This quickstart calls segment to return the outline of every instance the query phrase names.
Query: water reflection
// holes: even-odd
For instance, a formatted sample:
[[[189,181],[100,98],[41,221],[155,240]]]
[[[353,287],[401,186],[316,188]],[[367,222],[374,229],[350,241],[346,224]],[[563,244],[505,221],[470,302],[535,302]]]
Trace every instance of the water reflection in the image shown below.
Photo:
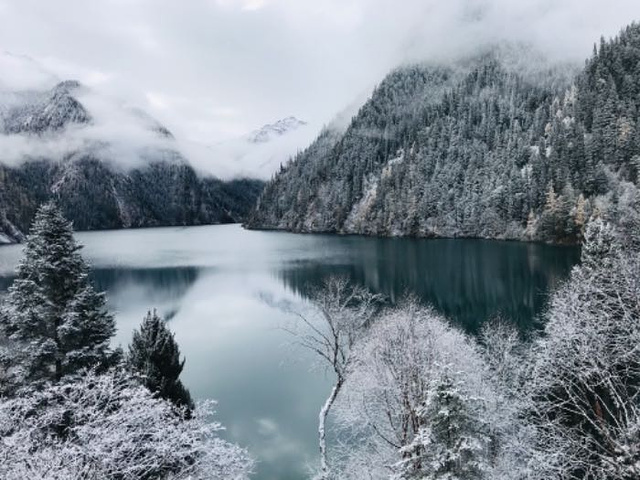
[[[100,290],[113,291],[116,287],[120,288],[130,285],[143,285],[148,291],[153,292],[159,296],[182,297],[199,277],[200,269],[195,267],[166,267],[164,268],[136,269],[126,268],[96,268],[92,274],[94,285]]]
[[[132,303],[144,303],[147,308],[156,308],[163,317],[169,320],[173,318],[178,311],[180,301],[199,278],[203,270],[194,267],[166,267],[162,268],[142,269],[120,268],[97,268],[92,273],[92,280],[97,289],[101,291],[109,292],[108,301],[110,310],[118,312],[123,309],[128,309]]]
[[[354,255],[349,263],[334,264],[311,260],[292,262],[275,275],[294,291],[304,296],[330,275],[342,275],[385,296],[392,302],[396,302],[406,294],[414,294],[422,301],[430,304],[469,331],[475,333],[483,322],[499,316],[515,323],[524,331],[534,324],[534,320],[544,309],[548,296],[567,276],[579,259],[579,249],[544,245],[474,240],[451,240],[371,239],[355,238],[350,240]]]

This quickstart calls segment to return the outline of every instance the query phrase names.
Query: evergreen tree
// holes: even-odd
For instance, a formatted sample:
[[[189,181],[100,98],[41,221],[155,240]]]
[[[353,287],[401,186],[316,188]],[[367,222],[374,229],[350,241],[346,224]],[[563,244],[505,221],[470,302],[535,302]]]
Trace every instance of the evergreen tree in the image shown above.
[[[535,236],[536,226],[537,219],[533,211],[530,211],[528,216],[526,229],[525,232],[526,238],[529,240],[533,240]]]
[[[179,407],[186,407],[191,411],[194,405],[189,392],[183,385],[179,378],[186,360],[180,360],[180,350],[172,332],[168,328],[164,320],[158,316],[155,310],[152,312],[148,312],[141,325],[140,330],[134,331],[127,358],[127,364],[134,373],[141,376],[143,382],[148,389],[163,398],[169,400]]]
[[[589,221],[586,227],[582,247],[581,257],[582,269],[588,271],[609,267],[621,249],[619,238],[611,225],[605,222],[599,217],[595,217]]]
[[[422,412],[423,425],[413,441],[403,452],[405,459],[402,464],[402,472],[399,478],[408,479],[435,480],[443,479],[450,480],[472,480],[485,478],[487,453],[486,440],[479,426],[479,421],[476,414],[471,407],[474,400],[467,397],[450,377],[446,374],[437,383],[428,396]]]
[[[560,208],[560,200],[553,187],[554,186],[550,184],[547,190],[545,204],[543,212],[542,212],[540,229],[543,236],[553,236],[557,234],[559,230],[559,224],[562,219],[559,214]]]
[[[24,250],[24,256],[17,269],[17,276],[2,307],[1,324],[7,344],[11,345],[7,368],[20,369],[20,381],[30,382],[52,380],[56,381],[83,368],[98,368],[108,366],[114,359],[114,353],[108,345],[115,332],[114,318],[106,312],[104,294],[94,291],[88,277],[89,269],[79,252],[81,248],[75,241],[71,222],[67,221],[55,203],[51,202],[42,206],[37,213]]]
[[[584,231],[587,217],[586,213],[587,207],[587,203],[583,194],[580,194],[577,200],[575,210],[574,219],[574,223],[577,235],[581,238],[584,236]]]
[[[428,399],[425,414],[430,423],[426,440],[427,457],[432,468],[431,474],[425,477],[435,479],[445,478],[450,479],[470,480],[483,478],[485,449],[481,434],[478,430],[477,420],[469,408],[469,401],[451,379],[445,376],[439,383]]]

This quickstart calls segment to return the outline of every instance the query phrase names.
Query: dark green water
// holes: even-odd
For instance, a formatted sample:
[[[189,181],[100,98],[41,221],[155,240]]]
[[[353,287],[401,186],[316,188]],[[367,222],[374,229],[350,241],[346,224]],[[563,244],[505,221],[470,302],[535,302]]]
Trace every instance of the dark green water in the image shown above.
[[[238,225],[225,226],[155,229],[82,233],[77,235],[85,246],[85,255],[94,266],[95,283],[108,292],[110,307],[116,312],[119,330],[115,342],[125,345],[146,311],[152,307],[171,318],[171,326],[187,360],[183,378],[195,397],[218,399],[218,418],[227,428],[226,437],[249,448],[258,461],[256,480],[301,480],[316,463],[316,420],[318,411],[330,387],[331,378],[321,370],[312,369],[314,358],[291,344],[291,339],[279,328],[295,320],[263,299],[304,302],[304,293],[331,274],[343,274],[394,301],[409,293],[431,304],[472,333],[487,319],[500,316],[528,330],[545,306],[548,292],[560,284],[580,257],[576,248],[475,240],[435,240],[383,239],[243,231]],[[20,255],[20,247],[0,248],[0,288],[6,289]]]

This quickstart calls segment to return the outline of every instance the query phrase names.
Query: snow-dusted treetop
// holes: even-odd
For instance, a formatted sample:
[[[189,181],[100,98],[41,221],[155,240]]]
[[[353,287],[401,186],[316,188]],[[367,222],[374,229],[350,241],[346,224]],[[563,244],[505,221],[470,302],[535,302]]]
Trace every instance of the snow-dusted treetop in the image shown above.
[[[121,372],[98,375],[89,372],[76,380],[67,382],[38,391],[28,391],[15,398],[0,402],[0,478],[7,480],[83,479],[90,480],[136,480],[145,478],[181,480],[238,480],[246,478],[252,467],[252,461],[243,449],[219,439],[220,424],[211,420],[213,409],[213,402],[200,403],[189,420],[182,419],[168,401],[156,398],[146,389]]]

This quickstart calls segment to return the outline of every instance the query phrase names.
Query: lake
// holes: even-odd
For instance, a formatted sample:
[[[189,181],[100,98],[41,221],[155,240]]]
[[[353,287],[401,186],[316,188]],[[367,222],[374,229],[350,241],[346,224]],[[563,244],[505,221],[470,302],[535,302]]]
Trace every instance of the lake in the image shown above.
[[[116,315],[118,328],[115,344],[125,345],[147,311],[153,308],[170,319],[170,325],[187,360],[182,379],[195,398],[215,398],[218,402],[218,418],[227,428],[225,437],[248,448],[258,461],[256,480],[302,480],[317,463],[317,413],[331,386],[331,375],[314,366],[315,357],[293,344],[292,338],[281,329],[296,320],[275,305],[280,301],[304,302],[305,293],[332,274],[344,275],[395,302],[410,293],[431,304],[472,334],[484,321],[498,316],[515,323],[523,330],[534,328],[550,291],[560,284],[580,258],[578,248],[479,240],[446,240],[386,239],[246,231],[238,225],[179,228],[167,228],[77,233],[78,240],[85,245],[84,254],[93,266],[95,283],[108,293],[109,306]],[[7,289],[21,253],[21,246],[0,247],[0,289]]]

